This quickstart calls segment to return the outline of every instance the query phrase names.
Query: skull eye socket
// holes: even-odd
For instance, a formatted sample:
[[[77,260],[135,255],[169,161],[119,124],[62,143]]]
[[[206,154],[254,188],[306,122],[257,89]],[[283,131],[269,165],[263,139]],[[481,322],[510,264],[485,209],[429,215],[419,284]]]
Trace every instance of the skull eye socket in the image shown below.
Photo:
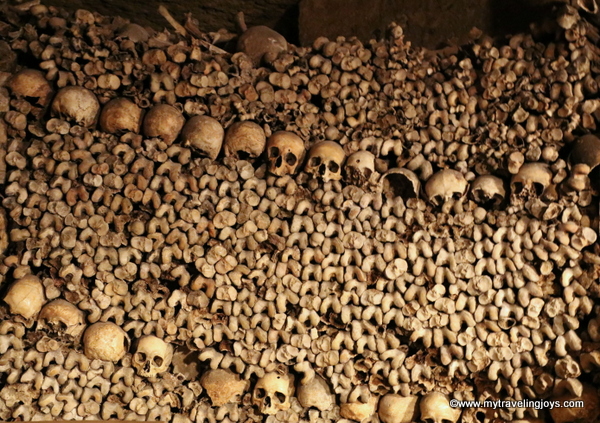
[[[274,146],[269,149],[269,156],[272,157],[277,157],[280,155],[280,151],[278,147]]]
[[[287,153],[285,156],[285,160],[287,164],[291,166],[294,165],[297,161],[297,160],[296,156],[292,153]]]
[[[443,197],[439,195],[436,195],[431,198],[431,201],[434,205],[439,206],[443,204]]]
[[[535,192],[537,196],[541,196],[543,193],[545,188],[543,184],[535,182],[534,181],[533,185]]]
[[[328,164],[328,168],[331,172],[336,173],[340,170],[340,166],[335,162],[331,161]]]
[[[318,157],[312,157],[310,161],[310,166],[312,167],[316,167],[320,166],[321,162],[321,158],[317,156]]]
[[[286,399],[286,397],[283,393],[279,392],[277,392],[275,393],[275,397],[280,403],[284,403]]]
[[[513,193],[517,194],[522,192],[524,185],[520,182],[514,182],[512,185],[512,189]]]
[[[139,352],[135,354],[137,361],[141,362],[145,362],[147,357],[146,358],[146,354],[142,352]]]
[[[256,393],[256,398],[262,399],[263,398],[266,396],[266,391],[262,388],[257,388]]]
[[[459,200],[462,196],[462,193],[458,192],[453,192],[452,194],[452,198],[455,200]]]
[[[159,367],[162,366],[163,362],[163,358],[159,356],[155,356],[153,359],[154,364]]]

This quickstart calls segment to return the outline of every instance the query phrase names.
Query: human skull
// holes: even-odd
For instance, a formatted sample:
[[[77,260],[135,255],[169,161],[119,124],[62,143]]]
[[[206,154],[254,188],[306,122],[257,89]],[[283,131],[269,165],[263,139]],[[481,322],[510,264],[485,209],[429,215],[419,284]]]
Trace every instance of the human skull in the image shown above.
[[[335,399],[328,384],[322,377],[315,375],[311,380],[304,384],[300,383],[298,386],[296,396],[300,404],[305,408],[314,407],[321,411],[329,410],[333,404]]]
[[[395,394],[386,394],[379,402],[378,412],[380,420],[384,423],[410,423],[417,420],[419,411],[418,404],[419,397],[405,397]]]
[[[261,378],[257,382],[253,392],[253,404],[258,406],[262,414],[275,414],[280,411],[288,410],[291,406],[291,398],[294,392],[294,379],[292,375],[281,374],[277,372],[267,373]]]
[[[382,178],[382,187],[383,191],[388,197],[393,198],[399,196],[406,200],[412,198],[418,198],[420,190],[420,181],[417,175],[409,169],[401,168],[392,168]]]
[[[33,69],[23,69],[15,74],[8,82],[8,86],[13,94],[14,95],[19,98],[32,99],[39,106],[43,107],[47,105],[53,90],[41,71]]]
[[[420,402],[421,420],[426,423],[456,423],[460,416],[462,410],[453,408],[450,406],[450,402],[447,396],[439,392],[431,392],[423,397]]]
[[[234,401],[243,394],[247,386],[247,381],[242,381],[238,375],[229,370],[219,369],[206,371],[200,381],[201,385],[206,391],[212,402],[213,406],[219,407]]]
[[[172,345],[153,335],[148,335],[142,337],[138,340],[136,350],[132,358],[132,364],[139,376],[146,377],[151,380],[155,379],[157,375],[166,371],[171,363],[173,355],[173,349]]]
[[[349,419],[357,421],[362,421],[368,418],[374,414],[377,408],[378,398],[376,395],[370,395],[369,400],[365,403],[359,401],[343,403],[340,407],[340,416],[346,419]]]
[[[270,60],[276,58],[279,53],[287,50],[287,43],[284,37],[277,32],[265,26],[254,26],[246,30],[239,38],[237,44],[237,51],[245,53],[252,61],[255,66],[259,65],[263,58]]]
[[[548,165],[540,162],[536,162],[534,163],[527,163],[522,166],[517,174],[512,177],[511,182],[511,195],[515,198],[542,197],[551,184],[553,175]]]
[[[127,352],[129,345],[129,340],[127,335],[120,327],[113,323],[109,322],[97,322],[87,328],[83,337],[84,353],[88,358],[116,362],[120,360]]]
[[[4,299],[8,305],[12,314],[18,314],[22,316],[26,319],[30,319],[39,313],[45,301],[44,288],[39,278],[34,275],[30,274],[22,277],[13,284],[9,289]]]
[[[304,142],[299,136],[291,132],[285,131],[279,131],[274,133],[268,138],[266,148],[269,172],[276,176],[293,175],[304,158],[305,152]]]
[[[448,202],[453,199],[457,200],[463,197],[468,187],[468,183],[461,172],[451,169],[444,169],[432,175],[425,184],[425,192],[430,202],[436,206],[440,206]]]
[[[82,334],[85,327],[85,315],[83,311],[68,301],[61,299],[56,299],[45,305],[40,312],[39,319],[40,327],[44,328],[47,327],[52,330],[56,331],[60,331],[77,338]]]
[[[185,122],[185,118],[179,110],[172,106],[167,104],[158,104],[151,108],[146,115],[143,122],[143,132],[145,136],[153,138],[161,138],[167,145],[171,145],[177,138]]]
[[[375,156],[371,152],[362,150],[352,153],[347,159],[344,168],[344,172],[349,183],[359,186],[363,185],[370,180],[371,176],[375,173]]]
[[[594,135],[588,134],[575,141],[568,159],[568,167],[571,173],[568,183],[574,187],[580,189],[582,184],[577,184],[576,180],[588,179],[596,190],[600,190],[600,138]]]
[[[492,175],[481,175],[474,180],[471,184],[471,188],[470,193],[472,198],[477,204],[488,205],[496,207],[500,205],[506,196],[506,193],[502,179]]]
[[[127,131],[136,133],[140,130],[142,111],[137,105],[127,98],[120,97],[111,100],[103,106],[99,120],[100,127],[105,132],[113,134]]]
[[[233,123],[227,130],[225,135],[224,146],[225,156],[245,160],[258,158],[264,151],[266,143],[266,137],[263,129],[256,123],[249,121]]]
[[[94,93],[88,89],[78,86],[68,86],[59,90],[52,103],[51,108],[53,116],[72,121],[81,126],[86,127],[92,126],[96,121],[100,109],[100,105]]]
[[[342,168],[345,158],[345,153],[342,147],[334,141],[321,141],[313,145],[308,154],[308,159],[305,167],[305,171],[310,174],[321,179],[325,182],[333,180],[340,180],[342,177]]]
[[[181,135],[182,145],[191,147],[202,155],[214,160],[218,157],[223,143],[224,135],[224,130],[220,122],[210,116],[198,115],[189,119],[183,128]]]

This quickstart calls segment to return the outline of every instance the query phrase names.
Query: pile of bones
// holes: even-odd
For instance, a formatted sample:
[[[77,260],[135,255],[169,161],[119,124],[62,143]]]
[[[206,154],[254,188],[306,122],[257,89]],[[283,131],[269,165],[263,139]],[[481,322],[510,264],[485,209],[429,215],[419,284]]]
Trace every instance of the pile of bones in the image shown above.
[[[593,421],[599,414],[600,356],[600,249],[597,243],[600,141],[594,134],[600,117],[598,29],[586,19],[596,6],[556,5],[553,18],[527,32],[496,41],[474,29],[471,43],[433,51],[411,46],[398,25],[392,25],[384,39],[363,44],[355,38],[317,39],[311,47],[295,47],[267,27],[250,27],[236,38],[224,32],[201,33],[190,15],[184,26],[165,13],[175,30],[157,32],[123,20],[79,9],[73,14],[34,2],[0,5],[0,175],[2,207],[0,222],[0,420],[155,420],[178,423],[227,422],[555,422]],[[515,406],[452,408],[450,400],[580,400],[586,407]]]

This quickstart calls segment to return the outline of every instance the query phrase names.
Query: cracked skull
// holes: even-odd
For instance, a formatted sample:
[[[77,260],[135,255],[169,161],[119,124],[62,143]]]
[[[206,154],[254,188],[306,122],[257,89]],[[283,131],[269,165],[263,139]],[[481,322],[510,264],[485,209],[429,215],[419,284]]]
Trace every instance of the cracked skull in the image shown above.
[[[95,123],[100,109],[100,105],[94,93],[88,89],[78,86],[68,86],[59,90],[54,99],[51,106],[52,114],[67,120],[74,121],[75,123],[84,127],[90,127]]]
[[[258,158],[264,151],[266,143],[266,137],[263,129],[256,123],[249,121],[243,121],[232,124],[226,131],[224,142],[224,152],[226,157],[232,157],[243,160]]]
[[[357,185],[363,185],[368,181],[375,172],[375,157],[370,151],[358,151],[351,154],[346,161],[344,169],[347,178],[350,183]]]
[[[493,175],[481,175],[474,180],[471,184],[471,189],[470,193],[473,200],[477,203],[483,205],[487,205],[495,207],[500,206],[506,195],[503,180]]]
[[[451,169],[444,169],[432,175],[426,183],[425,190],[427,196],[430,202],[436,206],[441,206],[451,200],[457,200],[463,197],[468,187],[468,183],[461,172]]]
[[[305,166],[305,171],[313,176],[321,179],[325,182],[333,180],[340,180],[342,177],[341,171],[345,158],[345,153],[342,147],[334,141],[322,141],[313,145],[308,154],[308,160]]]
[[[43,307],[39,316],[39,323],[41,328],[49,328],[54,331],[61,331],[77,338],[82,334],[85,327],[85,316],[84,312],[74,305],[63,299],[56,299],[47,304]]]
[[[155,336],[150,335],[141,337],[138,341],[137,347],[132,359],[132,364],[139,376],[146,377],[151,379],[156,378],[157,375],[166,371],[171,363],[173,355],[173,349],[172,345]]]
[[[512,177],[511,184],[511,200],[518,198],[542,197],[551,184],[551,182],[553,175],[548,165],[544,163],[537,162],[533,163],[527,163],[522,166],[517,174]]]
[[[258,406],[259,410],[264,414],[275,414],[280,411],[288,410],[291,406],[290,399],[294,392],[294,383],[292,375],[287,375],[276,372],[272,372],[266,374],[258,380],[254,389],[252,398],[254,405]]]
[[[268,138],[266,150],[270,173],[277,176],[293,175],[304,158],[305,149],[303,140],[295,134],[287,131],[277,131]]]
[[[382,187],[383,191],[388,197],[393,198],[399,196],[406,200],[410,198],[418,198],[421,185],[419,179],[416,174],[408,169],[402,168],[392,168],[382,178]]]

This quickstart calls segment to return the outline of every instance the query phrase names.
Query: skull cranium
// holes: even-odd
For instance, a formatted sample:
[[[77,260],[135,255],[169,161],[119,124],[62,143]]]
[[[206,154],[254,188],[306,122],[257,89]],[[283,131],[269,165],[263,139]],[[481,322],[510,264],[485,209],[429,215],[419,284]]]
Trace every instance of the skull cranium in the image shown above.
[[[223,143],[224,135],[224,130],[219,121],[209,116],[199,115],[201,116],[195,116],[188,120],[181,133],[181,137],[183,145],[190,146],[201,154],[215,160],[219,154]]]
[[[213,369],[215,370],[210,370],[203,375],[200,382],[202,386],[206,391],[212,402],[213,406],[219,407],[233,401],[238,397],[242,395],[246,388],[247,381],[242,381],[238,375],[229,370],[221,369]]]
[[[342,177],[341,171],[345,158],[345,153],[342,147],[334,141],[322,141],[313,145],[308,154],[308,160],[305,166],[305,171],[310,174],[321,179],[325,182],[335,180],[340,180]]]
[[[382,177],[382,188],[384,193],[391,198],[399,196],[406,200],[410,198],[418,198],[421,184],[416,174],[410,170],[403,168],[392,168]]]
[[[266,137],[263,129],[256,123],[249,121],[243,121],[232,124],[227,130],[225,134],[224,145],[224,152],[226,157],[232,157],[244,160],[258,158],[264,151],[266,143]]]
[[[502,179],[492,175],[481,175],[474,180],[471,184],[471,189],[470,194],[474,201],[479,204],[495,206],[499,206],[505,198],[506,193]]]
[[[370,151],[358,151],[351,154],[347,160],[344,169],[348,182],[358,186],[363,185],[368,181],[375,172],[375,157]]]
[[[67,334],[77,338],[82,334],[85,327],[85,317],[84,312],[74,305],[63,299],[56,299],[45,305],[42,309],[39,316],[39,321],[40,327],[44,328],[49,327],[50,329],[63,331]]]
[[[140,338],[137,343],[136,351],[133,355],[132,360],[132,364],[139,376],[146,377],[152,380],[159,374],[165,372],[171,364],[173,353],[173,349],[172,345],[155,336],[149,335]]]
[[[334,397],[328,384],[322,377],[315,375],[311,380],[304,384],[300,383],[297,389],[297,393],[296,395],[300,404],[305,408],[314,407],[322,411],[328,410],[334,404]]]
[[[444,169],[432,175],[427,182],[425,186],[425,191],[428,198],[431,203],[437,206],[441,206],[453,199],[457,200],[463,197],[468,187],[468,183],[463,175],[458,171],[451,169]]]
[[[533,163],[527,163],[522,166],[517,174],[512,177],[511,184],[511,201],[517,198],[542,197],[551,184],[553,175],[548,165],[540,162]]]
[[[279,373],[280,372],[271,372],[266,374],[261,378],[257,382],[252,395],[253,404],[258,406],[260,411],[264,414],[275,414],[280,411],[288,410],[291,406],[291,398],[294,392],[293,376]]]
[[[297,168],[304,158],[305,151],[304,142],[300,137],[293,133],[285,131],[277,131],[268,138],[266,150],[270,173],[277,176],[291,175],[295,173]]]
[[[129,340],[127,334],[118,326],[111,322],[97,322],[87,328],[83,337],[84,354],[91,359],[98,359],[107,361],[118,362],[126,354],[129,344]]]
[[[460,416],[462,410],[453,408],[450,406],[450,402],[447,396],[439,392],[431,392],[423,397],[420,402],[421,420],[426,423],[456,423]]]

